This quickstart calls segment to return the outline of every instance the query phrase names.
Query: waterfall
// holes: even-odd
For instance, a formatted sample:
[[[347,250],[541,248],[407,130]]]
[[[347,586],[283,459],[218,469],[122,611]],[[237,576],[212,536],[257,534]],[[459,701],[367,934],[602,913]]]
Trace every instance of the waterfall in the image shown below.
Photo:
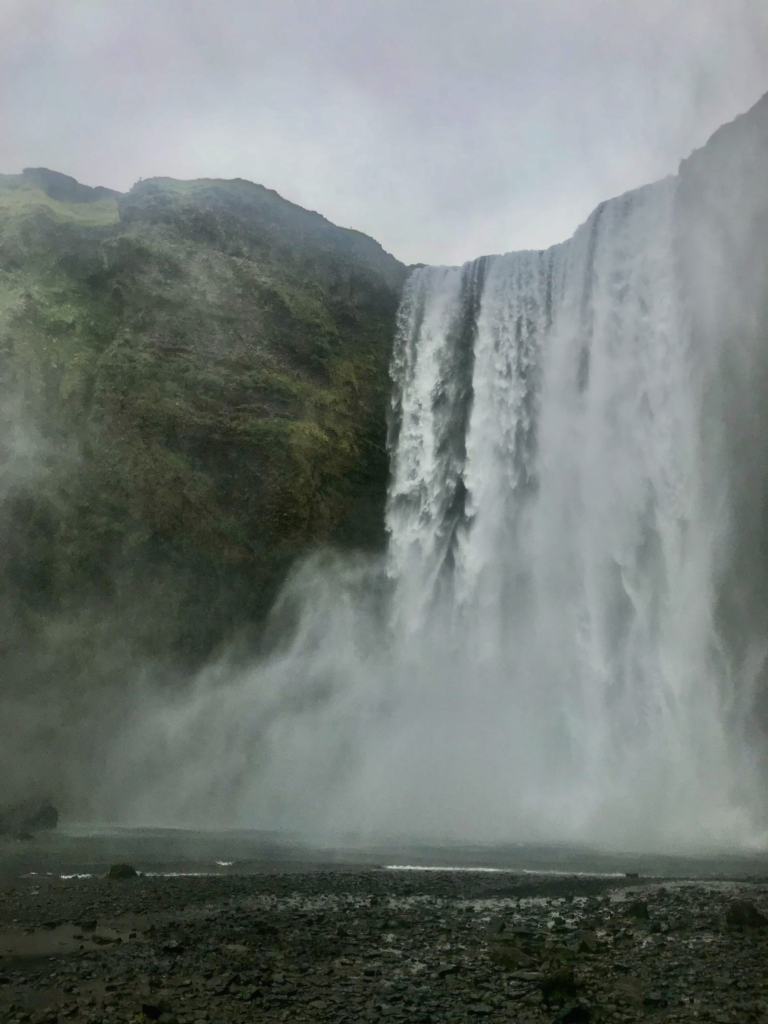
[[[393,467],[387,514],[389,537],[388,571],[395,584],[394,615],[401,643],[441,645],[462,685],[491,703],[507,734],[508,759],[525,783],[516,787],[523,804],[539,807],[554,795],[562,816],[587,816],[613,796],[677,815],[686,804],[708,819],[717,807],[728,817],[744,781],[743,734],[730,713],[734,680],[715,620],[719,522],[705,489],[702,415],[706,382],[681,284],[676,239],[676,177],[603,203],[570,240],[549,250],[483,258],[460,268],[428,267],[413,271],[403,300],[393,364],[394,395],[390,443]],[[450,637],[434,638],[450,622]]]
[[[487,256],[460,267],[415,268],[404,289],[392,359],[391,476],[386,513],[389,542],[385,558],[320,553],[294,568],[272,616],[278,642],[251,665],[224,660],[202,672],[191,691],[177,697],[147,688],[109,752],[95,804],[126,822],[223,825],[299,830],[310,836],[405,837],[409,839],[565,843],[654,851],[732,849],[767,845],[765,788],[768,673],[768,332],[767,190],[768,106],[764,103],[683,163],[679,175],[601,204],[570,240],[546,251]]]

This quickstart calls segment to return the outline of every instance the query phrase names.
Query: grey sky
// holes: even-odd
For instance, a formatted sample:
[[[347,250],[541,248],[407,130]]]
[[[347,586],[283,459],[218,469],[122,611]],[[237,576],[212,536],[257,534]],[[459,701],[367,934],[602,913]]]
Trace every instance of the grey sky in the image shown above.
[[[366,231],[404,261],[458,262],[485,252],[544,246],[567,237],[600,200],[676,170],[680,158],[768,90],[768,2],[762,0],[54,0],[0,0],[0,171],[15,172],[28,165],[45,165],[74,175],[83,182],[126,189],[142,175],[243,177],[260,182],[343,225]]]

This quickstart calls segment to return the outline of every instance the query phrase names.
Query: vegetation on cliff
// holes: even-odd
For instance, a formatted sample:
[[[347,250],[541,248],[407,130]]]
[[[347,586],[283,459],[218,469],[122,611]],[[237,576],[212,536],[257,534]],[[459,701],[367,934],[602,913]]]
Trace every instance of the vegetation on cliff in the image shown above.
[[[369,237],[337,227],[249,181],[142,180],[126,195],[88,188],[63,175],[39,169],[0,178],[0,540],[0,640],[12,677],[27,680],[93,672],[98,652],[118,643],[134,657],[194,662],[262,617],[292,559],[317,544],[380,546],[388,465],[384,448],[388,356],[405,268]]]

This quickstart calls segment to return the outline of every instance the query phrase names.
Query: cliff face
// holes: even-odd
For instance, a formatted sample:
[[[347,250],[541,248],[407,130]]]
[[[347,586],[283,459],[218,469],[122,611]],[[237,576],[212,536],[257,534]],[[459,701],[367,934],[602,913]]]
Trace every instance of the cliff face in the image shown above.
[[[249,181],[142,180],[126,195],[85,186],[46,169],[29,169],[19,176],[0,176],[0,637],[9,680],[38,685],[94,675],[107,649],[118,647],[128,659],[165,658],[187,665],[261,618],[292,559],[316,544],[375,548],[383,542],[383,509],[388,471],[384,445],[389,353],[405,268],[366,235],[342,229]]]

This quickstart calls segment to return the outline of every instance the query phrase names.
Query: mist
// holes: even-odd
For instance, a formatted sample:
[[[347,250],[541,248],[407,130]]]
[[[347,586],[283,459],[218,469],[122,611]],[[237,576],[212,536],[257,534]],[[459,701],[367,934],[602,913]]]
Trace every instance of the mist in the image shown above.
[[[137,688],[133,714],[110,742],[92,802],[93,817],[136,826],[266,829],[318,844],[341,845],[397,841],[485,843],[570,843],[605,849],[697,853],[755,848],[763,844],[761,801],[748,791],[757,778],[757,765],[748,752],[728,761],[718,721],[707,721],[707,708],[689,728],[698,730],[686,749],[669,750],[667,736],[625,738],[626,747],[614,761],[588,764],[574,728],[575,708],[556,707],[562,684],[556,676],[526,681],[521,665],[499,664],[466,648],[467,636],[443,606],[426,634],[393,636],[386,598],[371,599],[371,591],[388,589],[381,565],[322,556],[303,565],[293,575],[274,613],[279,616],[292,604],[300,609],[288,643],[243,671],[223,662],[204,671],[189,690],[168,701],[151,686]],[[698,751],[698,764],[689,762],[693,750]]]

